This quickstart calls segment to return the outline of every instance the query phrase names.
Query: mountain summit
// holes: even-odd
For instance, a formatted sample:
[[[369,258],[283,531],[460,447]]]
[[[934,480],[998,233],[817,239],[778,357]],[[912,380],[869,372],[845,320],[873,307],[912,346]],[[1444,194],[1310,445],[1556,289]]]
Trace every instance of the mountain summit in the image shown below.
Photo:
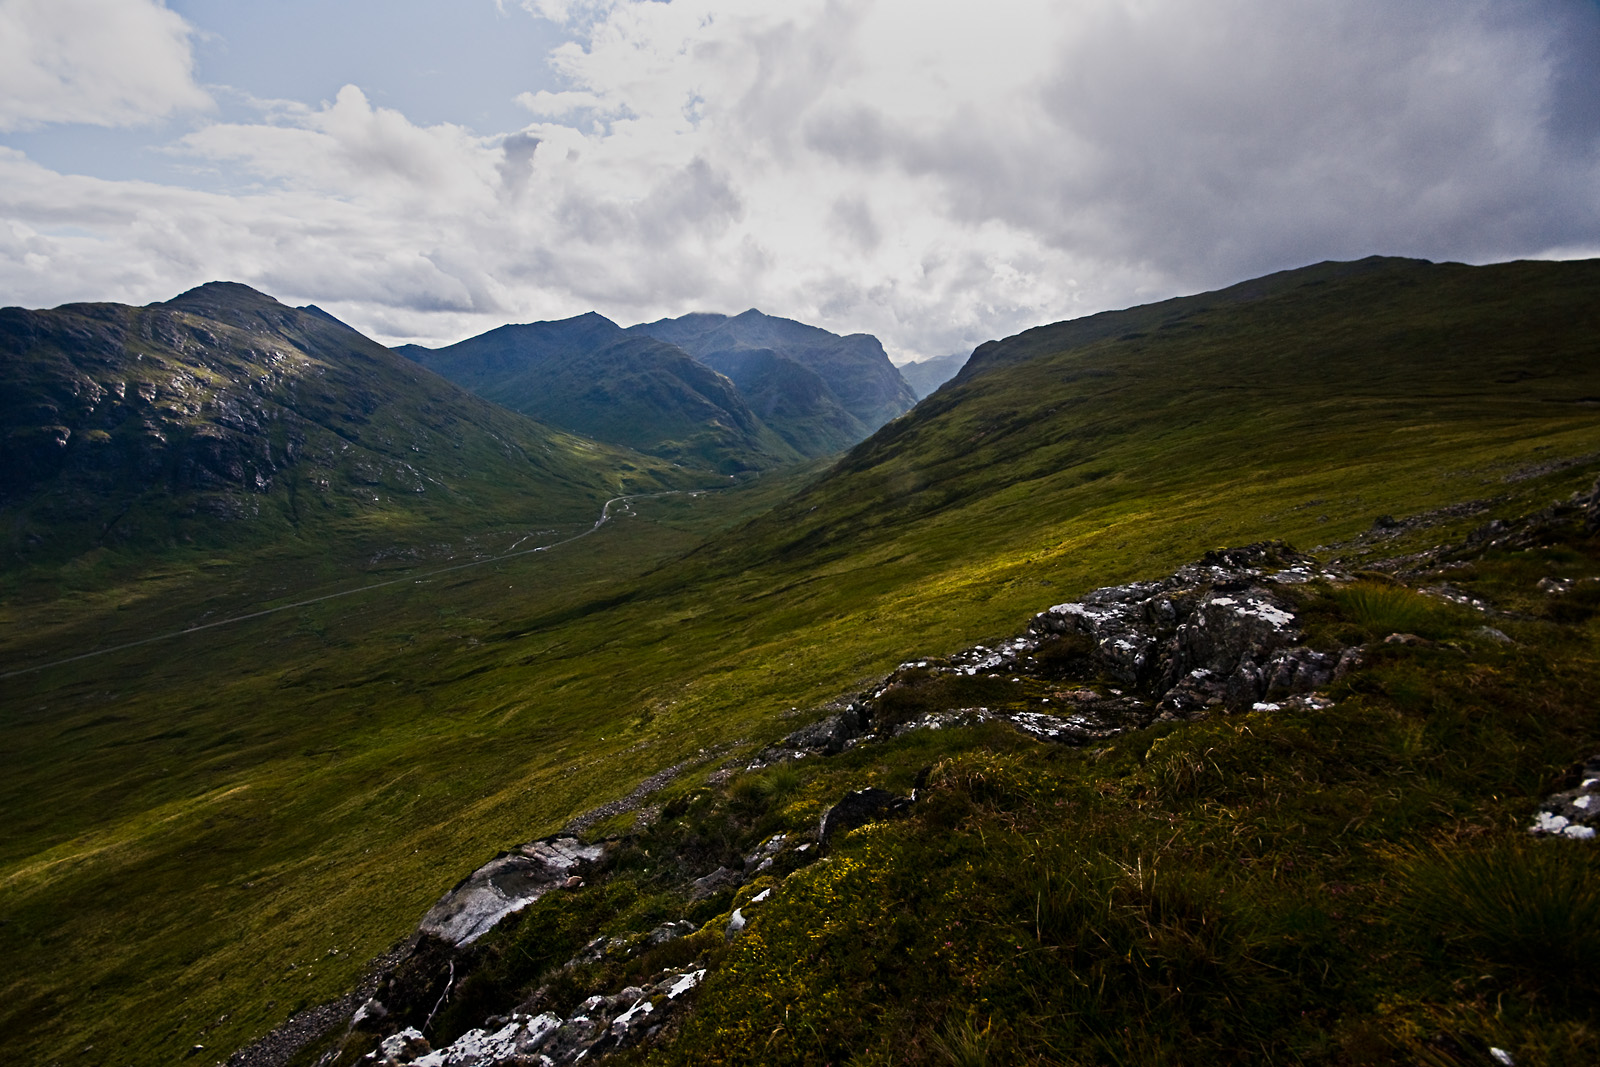
[[[699,313],[634,326],[630,330],[673,343],[709,365],[731,375],[748,370],[747,352],[764,351],[816,374],[842,407],[870,433],[916,404],[916,396],[887,357],[878,339],[868,334],[837,335],[817,327],[750,309],[736,316]]]

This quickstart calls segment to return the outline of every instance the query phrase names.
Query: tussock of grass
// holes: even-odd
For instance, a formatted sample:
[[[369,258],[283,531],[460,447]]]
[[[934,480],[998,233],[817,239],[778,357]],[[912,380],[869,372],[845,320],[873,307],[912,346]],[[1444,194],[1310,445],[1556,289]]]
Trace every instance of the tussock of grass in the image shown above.
[[[1437,602],[1403,586],[1370,582],[1357,582],[1335,590],[1331,596],[1339,603],[1343,615],[1367,636],[1381,637],[1394,633],[1413,633],[1422,636],[1436,636],[1443,627],[1442,612]]]
[[[1446,951],[1469,953],[1489,967],[1499,969],[1555,998],[1585,1000],[1600,990],[1600,975],[1593,964],[1600,955],[1600,861],[1593,849],[1575,848],[1569,842],[1502,839],[1480,845],[1467,841],[1415,851],[1401,860],[1409,916],[1428,934],[1439,938]]]

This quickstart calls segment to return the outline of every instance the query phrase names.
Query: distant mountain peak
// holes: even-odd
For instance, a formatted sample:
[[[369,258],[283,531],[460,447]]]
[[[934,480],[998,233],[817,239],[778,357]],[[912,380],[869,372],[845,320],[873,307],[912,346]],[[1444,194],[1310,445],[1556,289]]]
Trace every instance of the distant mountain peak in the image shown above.
[[[859,432],[869,432],[912,407],[917,396],[896,371],[876,337],[863,333],[840,336],[825,329],[751,308],[731,318],[702,313],[633,326],[629,332],[643,333],[680,346],[696,358],[722,369],[732,354],[747,350],[769,350],[817,374],[840,407],[859,423]]]
[[[242,283],[227,281],[211,281],[186,291],[171,299],[156,305],[181,309],[194,308],[212,309],[216,308],[253,309],[286,307],[276,299]]]
[[[397,351],[487,399],[568,430],[692,465],[714,468],[725,473],[797,459],[797,454],[755,417],[732,383],[675,345],[642,333],[625,331],[604,316],[591,312],[563,320],[506,325],[438,350],[405,345]]]

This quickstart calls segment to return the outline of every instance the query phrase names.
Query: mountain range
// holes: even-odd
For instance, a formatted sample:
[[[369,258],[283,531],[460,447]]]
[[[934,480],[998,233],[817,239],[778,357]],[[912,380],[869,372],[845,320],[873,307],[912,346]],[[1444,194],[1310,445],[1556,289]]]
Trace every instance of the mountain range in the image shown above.
[[[910,407],[917,400],[874,338],[863,334],[844,336],[751,310],[734,317],[698,313],[624,329],[594,312],[566,320],[506,326],[440,349],[401,345],[399,352],[485,398],[564,429],[631,447],[678,463],[730,473],[827,455],[844,449]]]
[[[953,354],[902,364],[898,367],[903,378],[920,399],[929,396],[947,381],[954,377],[966,362],[967,355]]]
[[[1042,326],[987,344],[912,408],[865,344],[754,316],[691,316],[624,330],[596,316],[493,330],[460,352],[393,354],[319,312],[218,283],[146,309],[93,304],[0,313],[8,555],[0,569],[0,811],[0,1046],[14,1062],[308,1064],[720,1063],[1579,1064],[1600,1058],[1592,1017],[1600,867],[1588,840],[1600,739],[1600,261],[1462,265],[1377,257],[1282,272],[1213,292]],[[535,403],[539,365],[551,380],[563,428],[489,402],[491,388]],[[631,420],[581,410],[585,391],[612,379]],[[853,424],[872,432],[826,463],[797,461]]]
[[[325,537],[336,527],[391,538],[437,523],[499,525],[516,516],[540,521],[588,519],[599,501],[626,489],[650,489],[672,484],[673,472],[660,460],[580,439],[508,412],[422,370],[314,307],[295,309],[237,283],[209,283],[163,303],[137,308],[111,304],[72,304],[49,311],[0,310],[0,420],[6,451],[0,467],[0,502],[11,559],[56,561],[98,546],[158,546],[170,543],[258,543],[282,536]]]

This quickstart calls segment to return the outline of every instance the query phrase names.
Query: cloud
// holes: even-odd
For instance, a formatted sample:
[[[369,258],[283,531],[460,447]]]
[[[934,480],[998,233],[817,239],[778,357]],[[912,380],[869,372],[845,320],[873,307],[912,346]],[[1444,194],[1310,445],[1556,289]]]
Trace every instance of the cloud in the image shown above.
[[[0,131],[17,131],[54,123],[81,123],[105,126],[131,125],[158,119],[179,111],[210,109],[212,99],[193,81],[192,27],[157,0],[0,0]]]
[[[403,201],[450,197],[461,208],[460,198],[481,202],[491,187],[494,172],[485,141],[461,127],[445,124],[419,128],[397,110],[373,107],[359,87],[349,84],[340,89],[334,101],[317,109],[288,112],[278,124],[214,124],[181,138],[178,151],[203,160],[233,164],[252,174],[295,188],[366,200],[398,196]]]
[[[1277,0],[1000,0],[982,7],[896,0],[526,2],[522,7],[565,25],[572,39],[549,57],[566,88],[522,94],[534,123],[492,138],[449,125],[419,126],[348,85],[327,105],[265,111],[258,121],[207,125],[175,148],[236,181],[232,196],[59,177],[16,155],[0,155],[0,283],[19,295],[66,284],[74,297],[157,299],[208,277],[233,277],[330,310],[386,337],[450,340],[503,323],[596,310],[623,321],[754,306],[840,330],[876,332],[896,357],[945,354],[1046,321],[1191,291],[1306,262],[1381,253],[1481,261],[1600,249],[1600,9],[1585,0],[1533,0],[1513,8],[1483,0],[1280,4]]]
[[[517,103],[536,116],[543,118],[559,118],[575,111],[595,111],[601,108],[601,100],[592,93],[567,91],[553,93],[546,90],[541,90],[535,93],[525,92],[515,98]]]

